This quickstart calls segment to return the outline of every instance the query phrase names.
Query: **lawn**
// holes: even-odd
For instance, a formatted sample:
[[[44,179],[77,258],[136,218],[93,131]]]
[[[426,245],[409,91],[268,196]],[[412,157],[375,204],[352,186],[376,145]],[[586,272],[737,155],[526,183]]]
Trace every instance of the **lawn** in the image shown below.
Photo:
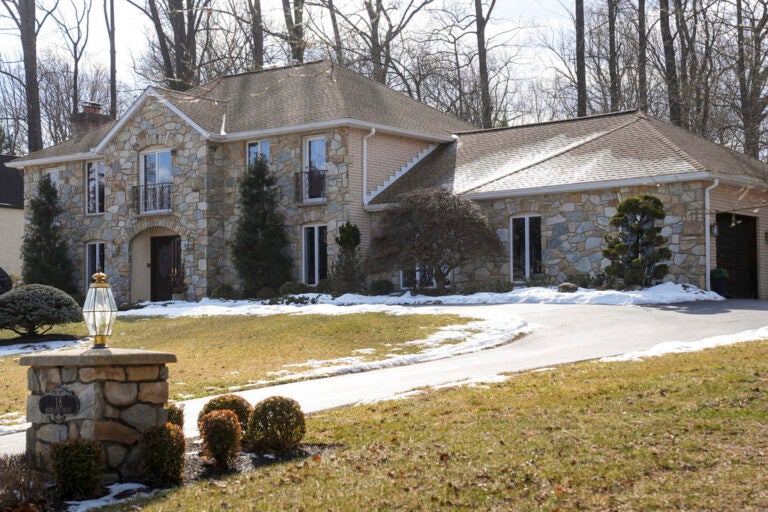
[[[426,392],[409,399],[327,411],[309,417],[307,441],[335,447],[323,455],[260,467],[253,472],[198,482],[108,510],[443,510],[700,510],[741,511],[768,510],[768,341],[740,344],[696,353],[653,358],[637,363],[581,363],[544,371],[514,375],[504,383]]]
[[[307,368],[285,366],[313,360],[326,360],[354,356],[367,360],[380,359],[389,353],[403,354],[423,350],[417,345],[407,345],[409,341],[426,338],[442,327],[469,323],[471,319],[450,315],[409,315],[395,316],[382,313],[367,313],[334,316],[306,315],[238,316],[163,318],[132,317],[118,318],[109,344],[115,347],[167,351],[177,355],[178,362],[170,365],[170,392],[172,398],[193,398],[226,392],[231,387],[246,386],[276,378],[276,373],[283,371],[299,372]],[[0,357],[0,414],[25,410],[27,368],[18,366],[18,356]],[[55,328],[58,333],[80,335],[88,334],[83,324],[71,324]],[[0,337],[10,338],[10,331],[0,331]],[[373,353],[354,352],[362,349],[375,349]]]

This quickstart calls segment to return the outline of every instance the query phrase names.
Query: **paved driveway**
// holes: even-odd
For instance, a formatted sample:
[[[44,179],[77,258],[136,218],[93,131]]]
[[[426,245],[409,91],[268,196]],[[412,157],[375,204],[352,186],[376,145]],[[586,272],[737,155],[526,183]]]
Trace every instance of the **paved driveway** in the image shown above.
[[[247,391],[240,393],[253,403],[272,395],[289,396],[299,401],[307,413],[360,402],[381,399],[421,387],[490,376],[500,373],[520,371],[642,350],[664,341],[690,341],[768,326],[768,301],[731,300],[720,302],[700,302],[661,306],[620,306],[531,304],[456,306],[445,306],[445,311],[460,310],[473,312],[479,317],[516,315],[537,326],[532,333],[512,344],[461,356],[418,364],[300,382]],[[185,406],[185,434],[189,437],[196,437],[196,416],[207,399],[189,400]],[[0,454],[24,451],[24,433],[0,436]]]

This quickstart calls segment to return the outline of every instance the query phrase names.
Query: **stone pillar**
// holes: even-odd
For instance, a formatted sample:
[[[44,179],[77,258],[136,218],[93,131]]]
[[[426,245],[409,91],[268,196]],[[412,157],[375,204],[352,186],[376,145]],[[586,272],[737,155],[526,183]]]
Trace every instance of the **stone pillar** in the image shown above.
[[[139,476],[141,460],[138,443],[141,433],[149,427],[167,422],[167,414],[164,408],[168,398],[168,370],[166,363],[176,362],[176,355],[169,353],[113,348],[44,352],[21,356],[20,365],[28,367],[28,387],[31,393],[27,402],[27,419],[32,425],[27,432],[27,454],[36,466],[46,470],[50,469],[48,457],[51,444],[65,440],[79,438],[95,440],[102,444],[104,457],[103,476],[105,483],[132,480]],[[77,400],[65,397],[63,408],[55,397],[72,394]],[[52,411],[51,403],[58,414],[45,414],[43,410]],[[76,402],[79,406],[74,414],[72,406]]]

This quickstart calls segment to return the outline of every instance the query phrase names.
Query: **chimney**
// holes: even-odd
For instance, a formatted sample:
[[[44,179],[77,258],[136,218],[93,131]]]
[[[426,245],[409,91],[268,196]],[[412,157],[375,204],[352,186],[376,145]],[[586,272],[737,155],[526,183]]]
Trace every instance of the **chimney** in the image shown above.
[[[86,101],[82,103],[81,112],[72,115],[71,119],[72,123],[72,137],[77,138],[105,123],[112,121],[110,116],[101,113],[102,107],[99,103],[91,101]]]

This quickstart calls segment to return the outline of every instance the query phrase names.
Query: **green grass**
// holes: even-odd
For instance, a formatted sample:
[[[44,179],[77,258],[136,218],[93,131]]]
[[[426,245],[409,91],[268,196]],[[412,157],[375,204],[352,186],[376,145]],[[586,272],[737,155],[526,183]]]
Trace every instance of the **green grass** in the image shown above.
[[[381,359],[393,350],[400,354],[424,350],[405,342],[427,337],[443,326],[469,323],[469,319],[452,315],[417,315],[395,316],[382,313],[329,316],[312,315],[228,316],[168,319],[164,318],[128,317],[118,318],[112,336],[108,341],[111,346],[171,352],[177,355],[178,362],[170,364],[170,397],[199,397],[225,392],[232,386],[245,386],[258,381],[275,379],[274,373],[283,370],[299,372],[307,369],[285,366],[313,360],[324,360],[355,355],[368,360]],[[18,366],[18,356],[0,357],[0,414],[25,410],[27,368]],[[84,324],[70,324],[54,329],[61,334],[87,335]],[[374,354],[356,354],[353,350],[375,348]],[[0,335],[8,341],[10,331],[0,331]]]
[[[584,363],[513,376],[505,383],[426,392],[412,399],[331,410],[309,417],[307,442],[341,446],[321,456],[260,467],[253,472],[193,483],[140,501],[142,511],[207,510],[509,510],[532,511],[577,510],[643,511],[647,510],[748,511],[768,508],[768,340],[684,355],[674,355],[633,363]],[[109,510],[137,510],[137,501]]]

